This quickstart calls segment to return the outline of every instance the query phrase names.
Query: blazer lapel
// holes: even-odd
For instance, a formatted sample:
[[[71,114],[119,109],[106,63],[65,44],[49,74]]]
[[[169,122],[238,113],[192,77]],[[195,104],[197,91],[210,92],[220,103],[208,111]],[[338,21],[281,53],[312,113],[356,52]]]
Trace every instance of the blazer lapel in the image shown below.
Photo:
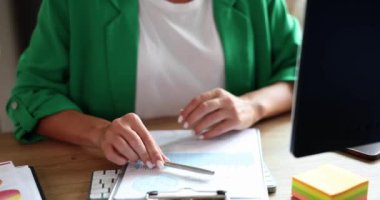
[[[226,89],[236,95],[240,95],[254,89],[253,70],[254,59],[253,36],[253,32],[249,17],[244,9],[248,7],[238,4],[242,2],[234,0],[213,0],[214,10],[214,16],[224,51],[225,63],[225,71]]]
[[[115,113],[120,116],[128,112],[133,112],[135,104],[136,76],[138,44],[139,27],[138,18],[138,0],[109,0],[116,10],[116,14],[112,20],[106,25],[105,29],[106,39],[107,63],[111,94]]]

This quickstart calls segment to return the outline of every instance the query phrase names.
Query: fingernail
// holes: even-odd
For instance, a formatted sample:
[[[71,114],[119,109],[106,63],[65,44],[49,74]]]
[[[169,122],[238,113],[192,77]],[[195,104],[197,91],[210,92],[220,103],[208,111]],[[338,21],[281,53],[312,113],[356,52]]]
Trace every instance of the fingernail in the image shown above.
[[[178,118],[177,122],[180,123],[184,122],[183,121],[183,118],[181,114]]]
[[[157,161],[157,162],[156,166],[160,169],[164,168],[164,164],[163,161],[159,161],[161,160]]]
[[[203,135],[199,135],[198,138],[199,140],[203,140],[204,138],[204,136]]]
[[[185,122],[183,126],[186,130],[188,127],[189,127],[187,122]]]
[[[152,162],[148,161],[147,160],[146,164],[149,169],[151,169],[155,166],[154,165]]]

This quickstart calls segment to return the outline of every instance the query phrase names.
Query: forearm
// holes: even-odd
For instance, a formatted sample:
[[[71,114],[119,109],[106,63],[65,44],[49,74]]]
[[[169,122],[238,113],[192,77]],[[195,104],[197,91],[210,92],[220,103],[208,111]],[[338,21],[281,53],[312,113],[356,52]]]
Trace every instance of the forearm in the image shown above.
[[[67,142],[83,146],[92,146],[94,147],[99,145],[99,139],[101,135],[104,131],[110,124],[110,122],[106,120],[88,115],[72,110],[67,110],[44,118],[40,121],[38,125],[36,130],[38,134],[51,138],[58,140]]]
[[[262,119],[280,114],[285,112],[290,111],[292,103],[293,89],[293,82],[279,82],[274,84],[252,92],[242,95],[241,98],[249,101],[254,108],[258,113],[260,119]]]

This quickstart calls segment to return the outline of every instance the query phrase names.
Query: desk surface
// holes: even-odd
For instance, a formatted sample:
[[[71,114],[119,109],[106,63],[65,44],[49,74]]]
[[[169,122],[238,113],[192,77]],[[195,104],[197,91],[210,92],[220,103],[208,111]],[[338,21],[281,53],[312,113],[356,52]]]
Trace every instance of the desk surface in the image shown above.
[[[89,188],[90,177],[93,170],[115,169],[118,167],[110,163],[102,157],[101,153],[97,151],[55,141],[45,141],[29,145],[22,145],[15,141],[12,135],[8,134],[0,134],[0,161],[12,160],[17,165],[29,165],[34,166],[42,187],[47,199],[65,200],[69,199],[76,200],[80,200],[87,199]],[[369,199],[380,199],[380,161],[371,162],[355,159],[352,157],[338,153],[325,153],[297,159],[292,156],[289,151],[290,133],[290,115],[284,115],[259,123],[256,127],[260,128],[262,135],[262,146],[265,161],[272,173],[278,184],[276,193],[270,196],[270,199],[290,199],[291,185],[291,177],[296,174],[316,167],[322,164],[329,163],[336,165],[361,175],[370,179],[369,190]],[[160,119],[146,122],[147,127],[151,130],[166,129],[176,129],[181,128],[176,124],[174,119]]]

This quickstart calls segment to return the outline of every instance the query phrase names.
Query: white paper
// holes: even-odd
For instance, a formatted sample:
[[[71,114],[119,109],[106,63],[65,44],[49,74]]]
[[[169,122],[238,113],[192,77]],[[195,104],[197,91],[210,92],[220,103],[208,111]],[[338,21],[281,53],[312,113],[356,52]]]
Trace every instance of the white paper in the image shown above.
[[[20,178],[22,179],[26,188],[28,188],[26,192],[27,192],[27,196],[31,198],[27,198],[27,199],[40,200],[42,199],[39,192],[37,185],[31,170],[29,166],[18,166],[16,168]]]
[[[29,167],[27,166],[19,167],[15,167],[12,162],[11,161],[0,163],[0,199],[10,199],[29,200],[33,199],[34,200],[42,200],[40,195],[33,176]]]
[[[214,176],[204,175],[168,167],[161,169],[149,169],[139,164],[129,166],[117,191],[114,199],[144,199],[147,191],[175,191],[184,188],[190,188],[200,191],[209,191],[226,190],[231,198],[256,199],[267,199],[267,192],[262,171],[260,137],[259,132],[255,129],[246,129],[248,130],[232,132],[211,140],[200,140],[188,130],[164,131],[151,131],[153,136],[162,149],[172,162],[199,167],[216,171]]]

